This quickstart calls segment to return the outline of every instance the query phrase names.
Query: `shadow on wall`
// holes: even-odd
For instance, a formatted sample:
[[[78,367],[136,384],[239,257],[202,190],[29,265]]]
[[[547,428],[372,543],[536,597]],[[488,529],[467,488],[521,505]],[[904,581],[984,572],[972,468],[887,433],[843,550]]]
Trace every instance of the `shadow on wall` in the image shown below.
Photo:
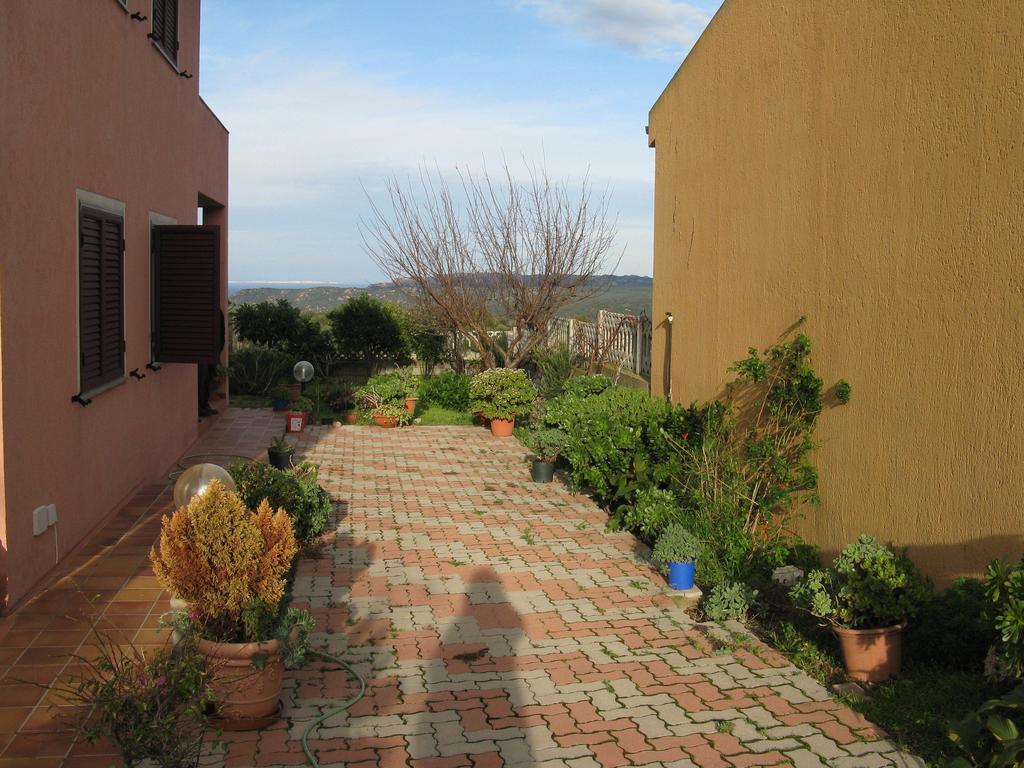
[[[0,541],[0,617],[5,616],[8,604],[8,593],[7,586],[8,582],[7,575],[7,552],[4,541]]]

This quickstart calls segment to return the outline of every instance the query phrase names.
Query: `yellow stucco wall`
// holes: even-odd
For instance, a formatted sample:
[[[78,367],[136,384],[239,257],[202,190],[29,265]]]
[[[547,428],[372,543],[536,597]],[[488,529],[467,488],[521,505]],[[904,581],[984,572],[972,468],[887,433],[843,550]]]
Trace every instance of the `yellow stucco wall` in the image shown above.
[[[957,575],[976,573],[992,558],[1021,555],[1024,513],[1024,3],[1007,0],[917,0],[913,3],[876,0],[727,0],[650,113],[650,141],[656,148],[654,319],[675,315],[670,354],[664,325],[655,328],[652,392],[663,394],[670,377],[673,400],[684,402],[718,395],[729,365],[751,345],[766,347],[799,317],[807,314],[815,364],[829,385],[844,377],[854,386],[851,404],[826,411],[819,423],[822,506],[809,512],[801,532],[831,553],[863,531],[908,548],[912,557],[940,584]]]

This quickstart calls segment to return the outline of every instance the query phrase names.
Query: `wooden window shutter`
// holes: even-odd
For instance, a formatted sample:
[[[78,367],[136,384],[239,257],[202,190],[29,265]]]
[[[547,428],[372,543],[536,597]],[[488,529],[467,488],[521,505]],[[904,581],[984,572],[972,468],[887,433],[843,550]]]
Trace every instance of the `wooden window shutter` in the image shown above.
[[[152,15],[152,28],[151,37],[164,51],[172,61],[177,62],[178,40],[178,0],[153,0]]]
[[[104,210],[81,206],[79,220],[79,335],[80,357],[80,392],[88,392],[122,377],[124,373],[123,281],[123,221],[121,217]]]
[[[219,361],[223,337],[222,332],[220,270],[220,226],[198,226],[153,226],[153,356],[155,361],[167,363],[215,363]]]

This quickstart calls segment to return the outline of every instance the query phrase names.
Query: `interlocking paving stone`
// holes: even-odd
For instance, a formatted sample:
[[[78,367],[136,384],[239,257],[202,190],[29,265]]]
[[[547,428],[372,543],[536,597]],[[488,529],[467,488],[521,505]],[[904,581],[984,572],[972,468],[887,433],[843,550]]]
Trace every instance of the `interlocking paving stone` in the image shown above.
[[[348,712],[329,720],[311,738],[319,755],[373,765],[448,766],[661,766],[826,765],[867,759],[880,765],[912,764],[877,729],[833,700],[822,687],[754,639],[749,649],[715,653],[711,637],[728,638],[717,625],[696,623],[674,601],[661,576],[644,560],[646,549],[628,534],[605,532],[606,515],[587,496],[570,492],[562,483],[530,483],[523,449],[515,440],[494,438],[483,428],[419,427],[395,429],[313,427],[298,439],[298,457],[318,462],[337,509],[317,555],[298,564],[294,602],[311,610],[318,622],[311,641],[352,662],[367,676],[368,695]],[[241,741],[225,733],[231,765],[290,766],[301,756],[298,740],[308,721],[356,689],[328,663],[289,673],[296,683],[285,690],[286,741]],[[836,739],[846,732],[857,740],[848,749]],[[717,732],[720,721],[732,721],[732,733]]]

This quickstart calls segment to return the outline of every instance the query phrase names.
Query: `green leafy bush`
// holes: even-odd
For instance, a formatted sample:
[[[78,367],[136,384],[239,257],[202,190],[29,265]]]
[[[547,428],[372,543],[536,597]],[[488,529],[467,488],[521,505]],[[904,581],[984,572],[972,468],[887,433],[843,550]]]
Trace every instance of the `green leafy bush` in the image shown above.
[[[565,444],[565,434],[559,430],[547,428],[549,429],[528,430],[522,435],[523,444],[528,448],[541,460],[551,462],[556,462]]]
[[[581,409],[585,400],[600,394],[612,386],[611,381],[606,375],[599,375],[571,377],[563,383],[561,393],[553,399],[549,399],[544,417],[544,423],[550,426],[564,427],[571,416]]]
[[[680,522],[681,518],[679,503],[672,491],[653,487],[638,490],[636,501],[627,508],[623,520],[624,527],[634,533],[643,540],[649,542],[657,540],[662,531],[671,524]]]
[[[281,380],[289,374],[294,363],[290,355],[283,350],[252,344],[241,344],[231,352],[229,383],[231,394],[248,395],[266,395],[275,389]]]
[[[713,621],[721,622],[728,620],[745,621],[749,611],[755,602],[758,592],[742,582],[723,581],[715,586],[703,603],[702,607],[706,616]]]
[[[494,368],[475,375],[470,383],[471,409],[489,419],[512,420],[519,414],[529,412],[536,397],[536,392],[525,371],[518,369]]]
[[[669,563],[681,563],[695,561],[700,553],[702,546],[698,538],[682,525],[674,524],[665,528],[655,545],[652,552],[652,560],[663,565],[666,570]]]
[[[678,454],[670,449],[666,429],[676,409],[663,400],[653,399],[638,390],[614,387],[586,399],[585,403],[564,415],[566,446],[563,454],[570,465],[569,477],[575,486],[589,489],[597,501],[615,510],[623,504],[632,504],[638,491],[646,487],[664,485],[679,466]]]
[[[999,560],[994,561],[987,569],[985,587],[985,591],[989,606],[989,610],[999,641],[997,651],[1007,664],[1012,674],[1019,678],[1024,674],[1024,557],[1018,563],[1011,565]]]
[[[273,509],[283,508],[291,520],[296,539],[307,543],[313,541],[324,528],[331,510],[330,496],[317,482],[318,465],[305,462],[284,471],[259,462],[234,464],[229,471],[237,486],[237,493],[248,508],[255,509],[263,499],[267,499]]]
[[[1024,685],[1020,685],[1001,697],[987,701],[982,706],[951,729],[950,738],[964,755],[950,762],[950,768],[1018,768],[1024,764]]]
[[[429,404],[450,410],[459,411],[468,411],[470,403],[469,389],[471,376],[453,371],[446,371],[440,374],[426,379],[423,383],[421,390],[421,395]]]
[[[869,536],[863,534],[857,541],[847,546],[834,560],[831,569],[811,571],[803,581],[794,586],[790,593],[796,603],[814,615],[834,625],[858,629],[881,628],[901,623],[915,616],[927,594],[927,585],[912,562],[904,556],[898,556]]]

